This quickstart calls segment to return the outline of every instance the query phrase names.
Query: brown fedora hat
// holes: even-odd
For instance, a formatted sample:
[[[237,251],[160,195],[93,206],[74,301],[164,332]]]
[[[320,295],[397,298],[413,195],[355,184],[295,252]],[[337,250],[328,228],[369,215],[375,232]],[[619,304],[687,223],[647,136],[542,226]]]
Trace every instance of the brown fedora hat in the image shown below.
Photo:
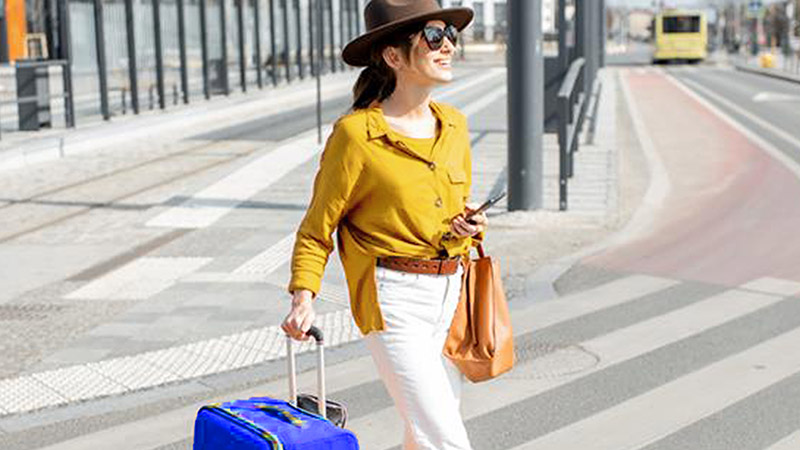
[[[461,32],[472,20],[474,13],[472,9],[464,7],[441,8],[436,0],[371,0],[365,7],[364,15],[367,32],[347,44],[342,52],[342,58],[348,64],[354,66],[365,66],[369,64],[369,53],[373,45],[379,40],[408,25],[418,22],[425,22],[431,20],[441,20],[456,27]]]

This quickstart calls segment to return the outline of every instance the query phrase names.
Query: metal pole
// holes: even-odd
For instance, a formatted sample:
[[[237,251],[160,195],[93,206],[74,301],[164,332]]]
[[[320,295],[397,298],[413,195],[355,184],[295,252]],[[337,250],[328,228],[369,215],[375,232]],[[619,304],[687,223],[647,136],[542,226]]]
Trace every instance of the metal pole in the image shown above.
[[[316,76],[317,67],[315,63],[315,44],[316,42],[314,38],[315,34],[314,32],[315,22],[315,5],[314,0],[308,0],[308,5],[309,15],[308,19],[309,47],[309,58],[310,68],[312,76]],[[303,77],[301,73],[301,78]]]
[[[576,0],[575,9],[575,58],[577,59],[582,57],[585,58],[587,49],[590,44],[587,40],[588,35],[587,30],[587,0]],[[588,77],[584,76],[583,81],[580,86],[580,92],[585,93],[588,91],[586,81]],[[584,65],[584,75],[586,68]]]
[[[280,0],[283,7],[283,19],[284,49],[286,76],[287,82],[291,82],[292,80],[290,61],[289,53],[290,55],[289,34],[288,4],[288,0]]]
[[[244,22],[244,16],[245,0],[235,0],[238,5],[237,14],[239,46],[239,59],[240,81],[242,92],[246,92],[246,66],[245,45]]]
[[[334,21],[333,4],[333,0],[327,0],[328,11],[329,31],[330,45],[329,43],[330,51],[330,61],[331,71],[335,73],[337,69],[335,49],[335,42]]]
[[[355,26],[355,33],[356,35],[360,34],[361,30],[360,4],[359,0],[353,0],[354,4]]]
[[[287,336],[286,340],[287,350],[287,367],[289,375],[289,403],[293,405],[297,405],[297,392],[296,369],[296,361],[292,345],[293,345],[291,337]]]
[[[597,63],[597,46],[596,37],[598,33],[597,30],[597,2],[596,1],[587,1],[587,31],[588,37],[586,51],[586,74],[587,78],[586,83],[587,89],[587,95],[591,95],[591,92],[595,78]]]
[[[226,96],[230,94],[230,88],[228,72],[227,36],[227,21],[226,4],[227,0],[220,0],[220,26],[221,34],[220,32],[221,44],[221,60],[224,89],[224,93]]]
[[[304,79],[305,75],[302,52],[302,31],[301,0],[293,0],[292,3],[295,10],[296,33],[297,41],[296,62],[298,66],[298,71],[300,79]],[[313,9],[310,3],[309,6],[309,18],[313,18]],[[313,48],[313,39],[309,39],[309,48]]]
[[[345,28],[345,0],[338,0],[339,4],[339,21],[340,43],[339,49],[340,55],[346,43]],[[341,63],[341,67],[344,71],[345,67],[344,61],[340,59]]]
[[[63,54],[62,57],[65,61],[62,71],[63,81],[65,93],[65,118],[66,126],[71,128],[75,126],[74,95],[72,80],[72,67],[71,69],[72,57],[70,35],[70,18],[68,0],[58,0],[59,16],[60,22],[60,43]]]
[[[271,72],[271,77],[273,86],[277,86],[278,82],[277,74],[278,68],[278,59],[276,42],[275,17],[275,11],[274,4],[275,0],[268,0],[270,20],[270,30],[271,64],[272,69]]]
[[[509,0],[508,17],[509,29],[508,80],[509,91],[508,96],[509,125],[508,166],[509,210],[530,210],[542,207],[542,183],[543,167],[542,158],[544,110],[544,62],[542,46],[542,0]]]
[[[322,101],[321,96],[321,73],[324,59],[323,58],[323,46],[324,42],[323,23],[323,15],[324,13],[322,5],[323,0],[316,0],[317,6],[317,18],[318,34],[317,32],[318,56],[316,59],[316,78],[317,100],[316,110],[318,134],[318,144],[322,144],[322,109],[321,105]]]
[[[159,99],[159,109],[165,109],[165,91],[164,84],[163,61],[161,37],[160,4],[160,0],[152,0],[153,2],[154,39],[156,64],[157,87]]]
[[[206,0],[199,0],[200,28],[201,51],[202,55],[203,90],[206,100],[210,99],[211,94],[210,91],[209,66],[207,32],[207,7]]]
[[[177,0],[178,24],[179,50],[181,78],[181,87],[183,94],[183,100],[184,104],[189,104],[188,71],[185,30],[185,21],[184,0]]]
[[[605,67],[605,57],[607,34],[607,25],[606,4],[606,0],[599,0],[600,20],[600,36],[599,45],[600,49],[599,54],[599,61],[598,67]]]
[[[263,88],[261,51],[261,36],[260,32],[261,28],[260,23],[260,4],[259,0],[253,0],[254,8],[254,22],[255,34],[254,38],[255,44],[255,61],[257,77],[257,84],[260,90]]]
[[[600,66],[600,59],[601,49],[600,36],[602,32],[601,21],[601,9],[599,1],[592,2],[594,12],[593,15],[593,22],[592,24],[593,28],[594,44],[592,49],[593,53],[593,67],[592,82],[593,84]]]
[[[109,105],[107,75],[105,53],[104,26],[103,9],[102,0],[94,0],[95,42],[96,46],[99,86],[100,94],[101,112],[104,120],[109,121],[111,115]]]
[[[130,86],[131,103],[134,114],[139,114],[138,81],[134,24],[133,0],[125,0],[126,30],[127,39],[128,61],[129,80]]]
[[[352,4],[352,0],[344,0],[346,5],[347,24],[347,28],[348,40],[352,40],[354,36],[353,15],[351,6]]]
[[[569,63],[569,56],[567,53],[567,39],[566,8],[566,0],[558,0],[557,5],[558,56],[559,66],[559,78],[563,80],[563,79],[566,74]]]
[[[49,54],[52,59],[57,55],[56,48],[56,40],[55,31],[57,28],[55,21],[54,0],[45,0],[44,5],[45,21],[44,19],[45,32],[47,43],[48,56]]]

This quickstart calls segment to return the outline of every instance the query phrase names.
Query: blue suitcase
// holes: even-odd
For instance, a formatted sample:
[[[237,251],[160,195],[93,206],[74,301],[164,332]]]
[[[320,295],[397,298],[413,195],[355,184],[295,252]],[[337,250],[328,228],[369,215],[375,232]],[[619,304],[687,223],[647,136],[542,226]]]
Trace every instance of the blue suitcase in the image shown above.
[[[324,382],[324,346],[321,332],[315,327],[308,333],[317,339],[318,357],[318,383],[319,393],[317,397],[305,396],[318,400],[315,411],[304,410],[296,406],[297,402],[294,354],[291,339],[287,338],[287,357],[289,369],[290,402],[265,397],[254,397],[247,400],[238,400],[205,406],[199,410],[195,423],[193,450],[303,450],[307,449],[324,450],[359,450],[356,436],[350,431],[336,425],[324,417],[334,411],[326,404]],[[343,408],[339,407],[337,422],[343,425],[346,418]],[[319,416],[316,411],[324,411]]]

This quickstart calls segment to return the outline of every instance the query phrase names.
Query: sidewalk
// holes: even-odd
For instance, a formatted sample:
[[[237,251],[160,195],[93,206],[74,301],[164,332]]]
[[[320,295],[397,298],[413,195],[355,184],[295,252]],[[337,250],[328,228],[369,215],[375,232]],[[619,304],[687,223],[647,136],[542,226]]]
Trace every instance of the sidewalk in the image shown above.
[[[761,66],[760,57],[764,54],[769,52],[763,52],[758,56],[749,56],[735,55],[728,57],[733,66],[739,70],[768,76],[794,82],[800,83],[800,56],[793,54],[789,56],[784,55],[779,52],[772,54],[774,61],[774,68],[765,68]]]
[[[0,385],[0,415],[11,415],[176,384],[217,373],[237,370],[281,358],[285,352],[283,337],[277,326],[286,312],[285,284],[294,232],[307,204],[319,150],[314,129],[271,146],[261,146],[236,164],[172,190],[125,201],[131,206],[144,205],[104,219],[100,210],[90,221],[0,245],[0,258],[7,259],[47,245],[48,252],[62,251],[72,258],[92,259],[90,248],[110,245],[103,238],[127,241],[128,252],[79,266],[67,277],[21,292],[0,306],[0,314],[16,315],[16,323],[1,334],[5,348]],[[557,149],[554,136],[547,136],[545,152],[545,211],[492,214],[487,250],[502,259],[508,293],[514,307],[557,297],[552,284],[570,265],[570,254],[599,241],[623,226],[635,209],[647,180],[646,167],[625,132],[626,125],[618,95],[615,71],[604,72],[596,130],[576,156],[575,178],[570,182],[570,212],[557,212]],[[480,69],[460,83],[441,91],[436,98],[456,105],[469,117],[473,136],[474,198],[477,202],[505,184],[506,136],[504,69]],[[350,319],[338,255],[331,255],[316,310],[332,347],[357,340],[360,336]],[[294,100],[287,94],[285,101],[263,98],[213,111],[192,111],[192,116],[202,118],[185,126],[197,130],[213,125],[218,132],[244,121],[266,104],[274,105]],[[92,142],[123,142],[150,127],[123,125]],[[94,155],[92,148],[77,146],[73,147],[89,163]],[[59,162],[36,168],[40,174],[66,163]],[[51,253],[41,252],[30,259],[39,263]],[[625,172],[627,179],[621,186],[619,174]],[[292,96],[310,95],[310,89]],[[150,126],[160,120],[147,117]]]

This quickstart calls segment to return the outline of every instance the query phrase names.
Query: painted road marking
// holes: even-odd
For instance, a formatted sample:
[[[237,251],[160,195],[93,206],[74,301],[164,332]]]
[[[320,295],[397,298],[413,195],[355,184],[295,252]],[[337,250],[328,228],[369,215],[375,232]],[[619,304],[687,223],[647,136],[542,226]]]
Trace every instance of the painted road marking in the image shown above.
[[[728,108],[781,138],[795,148],[800,148],[800,140],[783,130],[747,111],[726,99],[695,82],[687,79],[679,80],[669,75],[664,75],[667,79],[732,126],[756,145],[760,147],[776,160],[782,164],[800,179],[800,164],[789,157],[782,151],[751,130],[751,129],[729,115],[700,95],[696,91],[724,105]]]
[[[757,102],[800,102],[800,96],[780,93],[772,92],[764,91],[766,92],[761,92],[752,97],[752,101]]]
[[[210,262],[213,258],[165,257],[143,257],[119,268],[95,280],[68,294],[63,298],[74,300],[137,300],[146,299],[172,286],[180,278],[195,271]]]
[[[275,149],[197,193],[180,205],[168,209],[147,222],[145,226],[158,227],[187,228],[191,229],[208,227],[242,203],[257,193],[265,189],[296,168],[321,152],[324,145],[317,144],[317,133],[315,128],[301,134],[297,137],[286,140]],[[445,99],[482,83],[504,72],[504,69],[494,68],[486,73],[445,90],[436,96]],[[332,125],[328,124],[323,129],[322,136],[328,136],[332,130]],[[216,202],[220,206],[210,206]]]
[[[322,145],[317,144],[317,130],[310,130],[297,137],[285,141],[280,146],[197,193],[180,205],[168,209],[147,222],[145,226],[154,227],[191,228],[204,228],[209,226],[244,202],[320,152]],[[323,130],[323,136],[327,136],[333,128],[328,124]],[[221,206],[210,206],[217,201]]]
[[[81,376],[87,367],[115,383],[125,387],[125,392],[157,386],[172,381],[186,379],[261,363],[285,357],[284,334],[277,325],[273,325],[191,344],[83,365],[77,365],[61,369],[60,376],[67,379]],[[540,328],[629,301],[637,298],[676,285],[677,281],[641,275],[636,275],[611,282],[593,289],[576,294],[564,301],[536,304],[528,310],[515,313],[515,330],[519,333],[524,333],[534,328]],[[0,409],[10,412],[29,411],[68,402],[66,398],[40,380],[32,379],[40,389],[27,389],[36,399],[23,400],[14,392],[20,388],[16,383],[29,381],[14,379],[0,382]],[[362,335],[353,322],[349,309],[345,308],[338,311],[317,316],[317,323],[325,332],[327,344],[332,347],[355,341]],[[122,368],[143,365],[141,371],[147,375],[135,382]],[[308,351],[313,348],[310,340],[299,347],[298,352]],[[97,392],[104,392],[104,385],[97,385]]]
[[[568,296],[568,300],[537,303],[522,311],[515,311],[512,317],[512,323],[515,334],[523,334],[598,311],[635,300],[679,284],[679,281],[645,275],[634,275],[609,282],[601,286]]]
[[[767,450],[795,450],[800,449],[800,430],[783,439],[766,449]]]
[[[589,446],[594,450],[640,449],[756,393],[800,371],[800,354],[797,350],[797,343],[800,339],[800,329],[795,329],[692,373],[688,374],[639,396],[516,448],[515,450],[548,450],[582,448]]]
[[[673,311],[580,343],[575,345],[600,359],[597,364],[577,373],[556,377],[536,376],[545,373],[546,368],[541,365],[542,359],[536,359],[516,367],[510,375],[491,381],[485,386],[464,386],[462,401],[468,414],[465,420],[483,415],[524,398],[538,395],[581,378],[587,377],[613,366],[665,347],[784,300],[781,296],[768,295],[739,290],[730,290]],[[357,431],[362,426],[364,431],[359,433],[360,442],[365,442],[364,448],[390,448],[384,439],[387,434],[397,436],[402,435],[402,425],[397,418],[395,423],[380,423],[391,419],[385,415],[371,416],[355,420],[350,428]],[[572,298],[565,298],[557,302],[572,302]],[[578,448],[582,447],[564,446],[554,448]],[[393,431],[386,428],[393,427]]]
[[[742,288],[757,291],[786,296],[794,295],[800,293],[800,282],[774,278],[766,277],[755,280],[743,285]]]

